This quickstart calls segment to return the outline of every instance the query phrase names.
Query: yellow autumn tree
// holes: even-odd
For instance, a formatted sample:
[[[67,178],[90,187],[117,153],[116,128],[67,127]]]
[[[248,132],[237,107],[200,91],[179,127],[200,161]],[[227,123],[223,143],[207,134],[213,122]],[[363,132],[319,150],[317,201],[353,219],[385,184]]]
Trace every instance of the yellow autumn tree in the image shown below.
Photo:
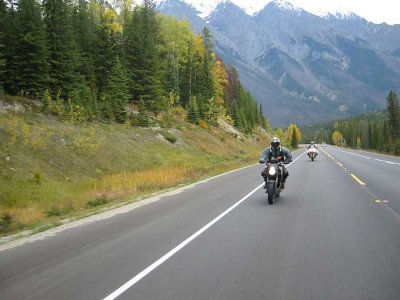
[[[102,14],[103,23],[104,23],[107,29],[107,34],[111,35],[114,34],[118,33],[122,33],[122,28],[118,15],[114,9],[110,8],[105,8],[104,12]]]
[[[333,134],[332,135],[332,140],[335,145],[339,145],[339,143],[343,138],[343,137],[339,130],[335,130]]]
[[[212,73],[213,77],[215,94],[216,96],[216,100],[215,100],[218,105],[223,106],[224,104],[224,92],[225,88],[228,83],[228,76],[225,68],[223,64],[220,60],[217,60],[212,69]]]
[[[296,143],[298,143],[301,141],[302,137],[300,130],[296,124],[290,124],[288,127],[286,136],[287,138],[287,144],[291,145],[292,144],[293,132],[293,130],[296,138]]]

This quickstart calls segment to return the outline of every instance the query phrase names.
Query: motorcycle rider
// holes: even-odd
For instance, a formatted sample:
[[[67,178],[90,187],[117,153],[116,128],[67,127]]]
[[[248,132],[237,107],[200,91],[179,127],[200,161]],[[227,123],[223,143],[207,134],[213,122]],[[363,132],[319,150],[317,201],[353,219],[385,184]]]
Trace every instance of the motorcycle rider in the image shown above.
[[[292,155],[290,151],[286,148],[280,146],[280,139],[276,137],[272,137],[274,138],[271,141],[271,146],[265,149],[261,156],[259,160],[260,163],[268,163],[273,156],[284,163],[288,163],[292,162]],[[286,179],[289,175],[288,171],[287,170],[283,164],[282,166],[283,175],[282,182],[282,188],[284,188]],[[261,177],[262,175],[265,180],[265,177],[264,170],[261,174]]]
[[[313,140],[312,142],[311,140],[309,147],[308,145],[308,149],[313,148],[318,149],[318,147]]]
[[[315,143],[314,141],[311,141],[309,146],[307,148],[307,155],[310,157],[311,152],[314,152],[315,158],[318,154],[318,150],[317,152],[318,147]],[[314,150],[311,150],[312,149]]]

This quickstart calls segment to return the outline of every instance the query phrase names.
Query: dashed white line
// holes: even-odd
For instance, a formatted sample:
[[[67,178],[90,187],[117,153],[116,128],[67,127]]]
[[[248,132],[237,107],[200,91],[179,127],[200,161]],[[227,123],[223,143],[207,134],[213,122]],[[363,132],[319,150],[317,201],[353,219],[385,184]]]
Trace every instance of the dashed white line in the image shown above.
[[[335,150],[349,154],[361,157],[368,159],[373,159],[370,157],[366,156],[350,152],[342,150],[335,148]]]
[[[370,157],[363,155],[358,154],[347,151],[342,150],[337,148],[333,148],[336,150],[344,153],[353,155],[368,159],[374,159],[376,161],[382,162],[392,165],[400,165],[400,163],[393,162]]]
[[[400,165],[399,163],[392,162],[384,160],[378,159],[374,159],[377,161],[383,162],[393,165]]]

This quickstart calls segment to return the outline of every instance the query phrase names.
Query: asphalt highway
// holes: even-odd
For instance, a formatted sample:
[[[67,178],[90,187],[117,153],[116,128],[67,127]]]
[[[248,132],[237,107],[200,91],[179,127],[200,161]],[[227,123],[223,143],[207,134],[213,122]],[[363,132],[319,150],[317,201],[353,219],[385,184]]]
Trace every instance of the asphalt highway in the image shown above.
[[[323,149],[313,163],[302,151],[294,153],[295,160],[288,168],[290,174],[286,188],[274,205],[269,206],[262,186],[261,165],[255,165],[202,182],[127,212],[102,220],[64,230],[56,234],[19,245],[0,245],[0,299],[161,299],[165,300],[218,299],[280,299],[284,300],[321,299],[400,299],[400,158],[357,151],[328,147]]]

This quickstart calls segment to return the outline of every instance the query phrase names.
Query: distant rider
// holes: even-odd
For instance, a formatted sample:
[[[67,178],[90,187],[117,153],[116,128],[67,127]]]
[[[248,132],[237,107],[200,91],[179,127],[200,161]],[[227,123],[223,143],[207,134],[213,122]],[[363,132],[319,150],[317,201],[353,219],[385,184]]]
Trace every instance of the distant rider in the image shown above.
[[[265,149],[261,156],[259,160],[260,163],[268,163],[271,159],[273,157],[284,163],[288,164],[288,163],[292,162],[292,155],[290,151],[286,148],[280,146],[280,139],[276,137],[274,137],[271,141],[271,146]],[[282,188],[284,188],[284,185],[286,180],[289,175],[289,174],[287,170],[283,164],[282,167],[283,175],[282,184]],[[261,175],[265,178],[264,173],[262,171]]]
[[[308,149],[313,148],[318,149],[318,147],[313,140],[312,142],[311,140],[309,147],[308,145]]]
[[[314,141],[311,141],[309,146],[307,147],[308,151],[307,149],[307,155],[310,157],[311,152],[314,152],[315,158],[318,154],[318,150],[317,152],[318,147],[315,143]]]

